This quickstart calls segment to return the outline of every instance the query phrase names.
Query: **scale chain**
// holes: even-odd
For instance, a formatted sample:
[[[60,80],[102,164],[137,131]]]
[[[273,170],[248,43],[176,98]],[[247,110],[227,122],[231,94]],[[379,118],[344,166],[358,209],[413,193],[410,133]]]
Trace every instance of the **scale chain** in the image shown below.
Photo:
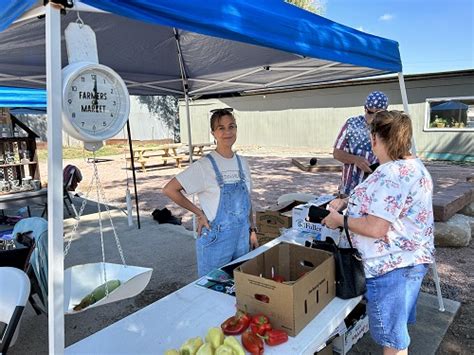
[[[105,296],[108,297],[109,293],[107,281],[107,276],[105,260],[105,251],[103,233],[102,219],[101,215],[100,198],[100,193],[98,175],[98,171],[96,161],[96,157],[95,152],[94,150],[93,157],[93,163],[94,175],[96,180],[96,184],[97,206],[98,212],[99,228],[101,245],[103,265],[103,271],[105,287]]]
[[[99,176],[94,151],[93,158],[93,168],[94,172],[88,187],[85,197],[82,202],[80,209],[78,213],[78,218],[74,224],[71,233],[70,231],[68,242],[65,248],[64,257],[68,255],[72,242],[73,235],[75,235],[80,222],[80,218],[83,213],[88,200],[89,195],[95,180],[96,184],[97,205],[99,218],[99,226],[101,245],[103,265],[103,270],[105,285],[106,297],[108,296],[109,292],[108,288],[105,258],[105,252],[102,221],[101,208],[101,198],[104,203],[111,225],[115,241],[124,267],[127,267],[122,247],[115,228],[105,195],[105,191],[101,183]]]
[[[99,191],[100,191],[103,202],[109,218],[112,229],[117,247],[118,250],[122,261],[122,263],[125,267],[127,266],[119,238],[116,231],[108,204],[109,204],[107,199],[105,195],[105,191],[102,185],[97,171],[96,177],[97,185]]]

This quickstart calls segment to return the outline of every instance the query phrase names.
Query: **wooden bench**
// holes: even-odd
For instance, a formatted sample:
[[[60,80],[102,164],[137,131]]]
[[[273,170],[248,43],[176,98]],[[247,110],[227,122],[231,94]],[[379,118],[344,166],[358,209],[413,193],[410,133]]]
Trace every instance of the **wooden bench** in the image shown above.
[[[342,171],[343,164],[335,159],[331,158],[324,158],[318,157],[316,162],[313,166],[309,163],[311,158],[292,158],[292,164],[296,166],[302,170],[308,172],[338,172]]]
[[[474,183],[468,181],[466,182],[459,182],[449,187],[437,189],[433,195],[433,208],[435,221],[445,222],[460,210],[474,201]]]

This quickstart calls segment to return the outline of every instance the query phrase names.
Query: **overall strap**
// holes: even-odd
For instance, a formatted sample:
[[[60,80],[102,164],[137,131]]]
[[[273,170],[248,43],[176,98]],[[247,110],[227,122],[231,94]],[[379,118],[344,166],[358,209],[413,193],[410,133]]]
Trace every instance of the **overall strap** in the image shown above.
[[[218,168],[217,164],[215,160],[211,155],[212,154],[207,154],[206,156],[210,161],[216,175],[217,182],[221,189],[224,184],[224,180],[222,175]]]
[[[241,159],[236,153],[235,156],[236,154],[239,170],[239,175],[241,180],[244,181],[246,180],[242,165],[241,160]]]

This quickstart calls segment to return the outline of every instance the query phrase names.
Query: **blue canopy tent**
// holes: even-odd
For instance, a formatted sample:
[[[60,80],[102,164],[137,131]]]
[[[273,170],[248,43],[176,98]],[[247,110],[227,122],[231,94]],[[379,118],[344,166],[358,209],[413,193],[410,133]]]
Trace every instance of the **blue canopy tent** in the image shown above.
[[[46,108],[46,91],[38,89],[33,89],[10,87],[0,87],[0,107],[17,108]]]
[[[62,246],[63,224],[59,209],[54,209],[62,200],[62,176],[59,163],[62,158],[61,137],[61,68],[66,65],[66,50],[61,34],[66,25],[78,18],[76,12],[80,11],[80,17],[96,34],[99,52],[99,62],[116,70],[125,81],[131,94],[174,94],[187,100],[200,95],[253,90],[283,88],[393,73],[398,73],[405,113],[409,111],[397,42],[371,35],[331,21],[278,0],[255,1],[235,0],[210,0],[204,1],[182,0],[111,0],[55,1],[64,5],[73,3],[74,7],[61,16],[57,6],[49,2],[26,0],[3,0],[0,12],[0,82],[4,85],[47,88],[48,114],[48,173],[52,190],[48,196],[50,273],[49,324],[50,353],[62,353],[64,348],[63,295],[63,253]],[[189,113],[187,109],[188,127],[191,127]],[[189,129],[189,142],[191,147],[191,129]]]
[[[82,20],[94,30],[99,48],[99,62],[116,70],[126,82],[131,94],[174,94],[182,97],[229,92],[238,92],[262,88],[269,89],[401,72],[402,68],[397,42],[372,35],[331,21],[278,0],[261,1],[254,3],[242,0],[197,2],[192,0],[170,1],[85,0],[74,2]],[[44,10],[39,1],[4,0],[8,4],[0,10],[0,48],[2,55],[0,62],[0,84],[12,86],[45,87],[45,29]],[[77,19],[76,11],[69,11],[61,17],[61,28]],[[27,2],[34,7],[14,24],[12,12],[18,17]],[[61,65],[67,65],[66,49],[62,38]]]

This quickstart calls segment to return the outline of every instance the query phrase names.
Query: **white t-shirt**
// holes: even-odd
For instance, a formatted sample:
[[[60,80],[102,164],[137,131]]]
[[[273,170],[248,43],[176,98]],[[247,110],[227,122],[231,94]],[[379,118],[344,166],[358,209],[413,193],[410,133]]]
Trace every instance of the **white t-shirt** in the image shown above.
[[[190,195],[197,194],[202,209],[209,221],[213,221],[217,214],[220,196],[220,190],[213,167],[208,157],[203,157],[192,164],[185,170],[178,174],[176,178],[183,187],[186,193]],[[225,183],[234,183],[240,180],[238,164],[237,158],[235,154],[232,158],[225,158],[215,151],[210,153],[215,160],[219,170],[223,177]],[[247,187],[250,193],[252,187],[250,170],[247,161],[244,157],[239,156],[241,161]]]

